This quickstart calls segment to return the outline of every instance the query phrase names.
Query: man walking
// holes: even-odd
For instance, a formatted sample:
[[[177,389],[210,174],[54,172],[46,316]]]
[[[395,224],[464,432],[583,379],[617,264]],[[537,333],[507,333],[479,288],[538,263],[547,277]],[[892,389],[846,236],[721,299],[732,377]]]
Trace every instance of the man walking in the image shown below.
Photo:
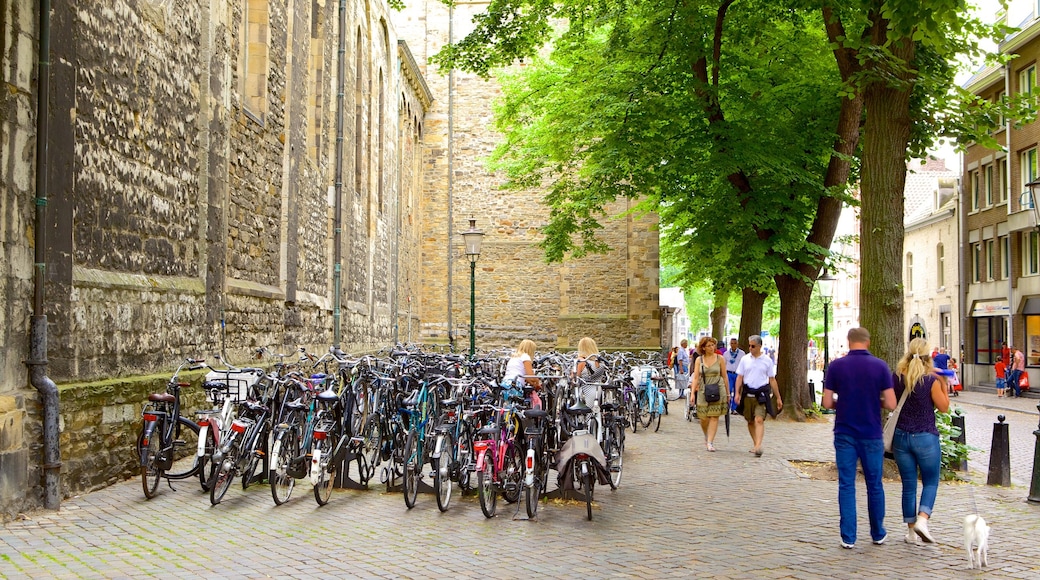
[[[886,363],[869,352],[870,334],[865,328],[851,328],[847,336],[850,351],[846,356],[831,362],[825,380],[822,405],[827,409],[835,409],[834,442],[838,482],[838,502],[839,506],[841,546],[848,549],[853,548],[857,539],[856,478],[858,461],[862,467],[867,491],[867,504],[871,538],[874,544],[883,544],[888,537],[884,526],[885,500],[882,478],[884,451],[880,407],[891,410],[896,407],[891,371]]]
[[[1007,387],[1011,389],[1013,397],[1018,397],[1022,394],[1019,384],[1022,375],[1025,370],[1025,361],[1023,353],[1012,345],[1010,349],[1012,359],[1011,362],[1011,371],[1007,379]]]
[[[735,395],[735,390],[738,364],[746,353],[739,347],[737,338],[734,337],[729,340],[729,349],[724,352],[724,360],[725,358],[730,394],[730,404],[732,413],[736,413],[737,401]]]
[[[774,415],[782,409],[782,402],[775,376],[775,367],[771,358],[763,353],[761,336],[754,335],[748,338],[750,352],[738,362],[735,388],[738,399],[742,401],[744,409],[744,416],[747,421],[749,433],[753,441],[753,448],[750,452],[761,458],[764,433],[764,421],[766,413],[772,410]],[[775,412],[771,407],[775,403]],[[775,399],[771,399],[771,394]]]

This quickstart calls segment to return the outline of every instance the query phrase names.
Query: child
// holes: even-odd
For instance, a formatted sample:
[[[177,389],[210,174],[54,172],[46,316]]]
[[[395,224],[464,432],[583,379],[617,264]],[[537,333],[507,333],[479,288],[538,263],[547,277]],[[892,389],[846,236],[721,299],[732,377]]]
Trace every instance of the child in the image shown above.
[[[949,378],[948,382],[951,396],[959,396],[959,392],[961,389],[958,374],[957,360],[955,358],[951,358],[948,364],[948,368],[952,373]]]
[[[998,356],[994,366],[996,378],[997,397],[1004,397],[1006,386],[1006,365],[1003,361],[1003,357]]]

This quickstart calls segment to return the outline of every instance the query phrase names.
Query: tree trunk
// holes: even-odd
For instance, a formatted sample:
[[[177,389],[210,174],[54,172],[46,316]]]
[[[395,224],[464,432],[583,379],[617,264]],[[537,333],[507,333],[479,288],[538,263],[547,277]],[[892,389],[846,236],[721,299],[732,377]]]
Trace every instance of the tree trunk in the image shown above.
[[[767,295],[750,288],[744,288],[742,291],[742,303],[741,318],[738,336],[738,341],[740,348],[747,352],[748,350],[748,337],[760,333],[762,328],[763,312],[763,306]]]
[[[720,346],[724,345],[725,333],[725,328],[728,311],[729,292],[717,291],[714,296],[714,301],[713,308],[710,314],[710,319],[712,331],[712,336],[718,340]]]
[[[866,120],[863,137],[860,246],[861,250],[860,324],[871,333],[871,353],[893,365],[904,350],[903,282],[902,277],[904,224],[904,190],[906,175],[906,154],[911,130],[909,85],[874,82],[864,93]],[[904,41],[902,46],[893,46],[893,53],[913,64],[913,43]]]
[[[807,344],[809,303],[812,292],[812,286],[799,279],[790,276],[782,275],[775,278],[782,306],[777,355],[777,380],[784,406],[782,412],[782,418],[800,421],[806,420],[805,408],[811,405],[807,380]]]

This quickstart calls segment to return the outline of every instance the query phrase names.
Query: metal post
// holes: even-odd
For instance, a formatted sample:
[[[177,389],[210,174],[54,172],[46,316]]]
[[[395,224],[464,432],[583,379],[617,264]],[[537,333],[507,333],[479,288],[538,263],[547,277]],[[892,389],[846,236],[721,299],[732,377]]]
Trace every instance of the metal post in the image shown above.
[[[475,272],[476,260],[471,259],[471,292],[470,327],[470,344],[469,355],[472,360],[475,354]]]
[[[828,297],[824,302],[824,352],[823,371],[825,377],[829,364],[829,345],[828,324],[829,304],[830,300]]]
[[[1036,439],[1034,450],[1033,470],[1031,477],[1030,493],[1027,498],[1029,502],[1040,503],[1040,421],[1038,421],[1038,428],[1033,433]],[[1037,405],[1038,412],[1040,412],[1040,404]]]
[[[1009,427],[1005,422],[1005,415],[997,415],[998,423],[994,424],[990,453],[990,461],[987,485],[995,485],[1009,487],[1011,483],[1010,472]]]
[[[953,440],[965,446],[966,441],[965,419],[960,408],[956,408],[951,417],[952,424],[960,430],[959,435],[953,438]],[[956,470],[966,472],[968,471],[967,460],[963,458]]]

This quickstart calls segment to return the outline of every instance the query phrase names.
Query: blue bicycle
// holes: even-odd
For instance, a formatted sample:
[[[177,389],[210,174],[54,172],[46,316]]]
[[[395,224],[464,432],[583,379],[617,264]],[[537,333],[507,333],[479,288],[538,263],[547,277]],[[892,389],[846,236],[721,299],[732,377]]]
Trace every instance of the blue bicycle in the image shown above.
[[[661,417],[666,411],[665,393],[667,387],[660,387],[656,381],[648,381],[641,387],[637,396],[639,414],[638,419],[641,425],[645,428],[649,428],[651,424],[654,424],[654,432],[658,431],[660,426]]]

